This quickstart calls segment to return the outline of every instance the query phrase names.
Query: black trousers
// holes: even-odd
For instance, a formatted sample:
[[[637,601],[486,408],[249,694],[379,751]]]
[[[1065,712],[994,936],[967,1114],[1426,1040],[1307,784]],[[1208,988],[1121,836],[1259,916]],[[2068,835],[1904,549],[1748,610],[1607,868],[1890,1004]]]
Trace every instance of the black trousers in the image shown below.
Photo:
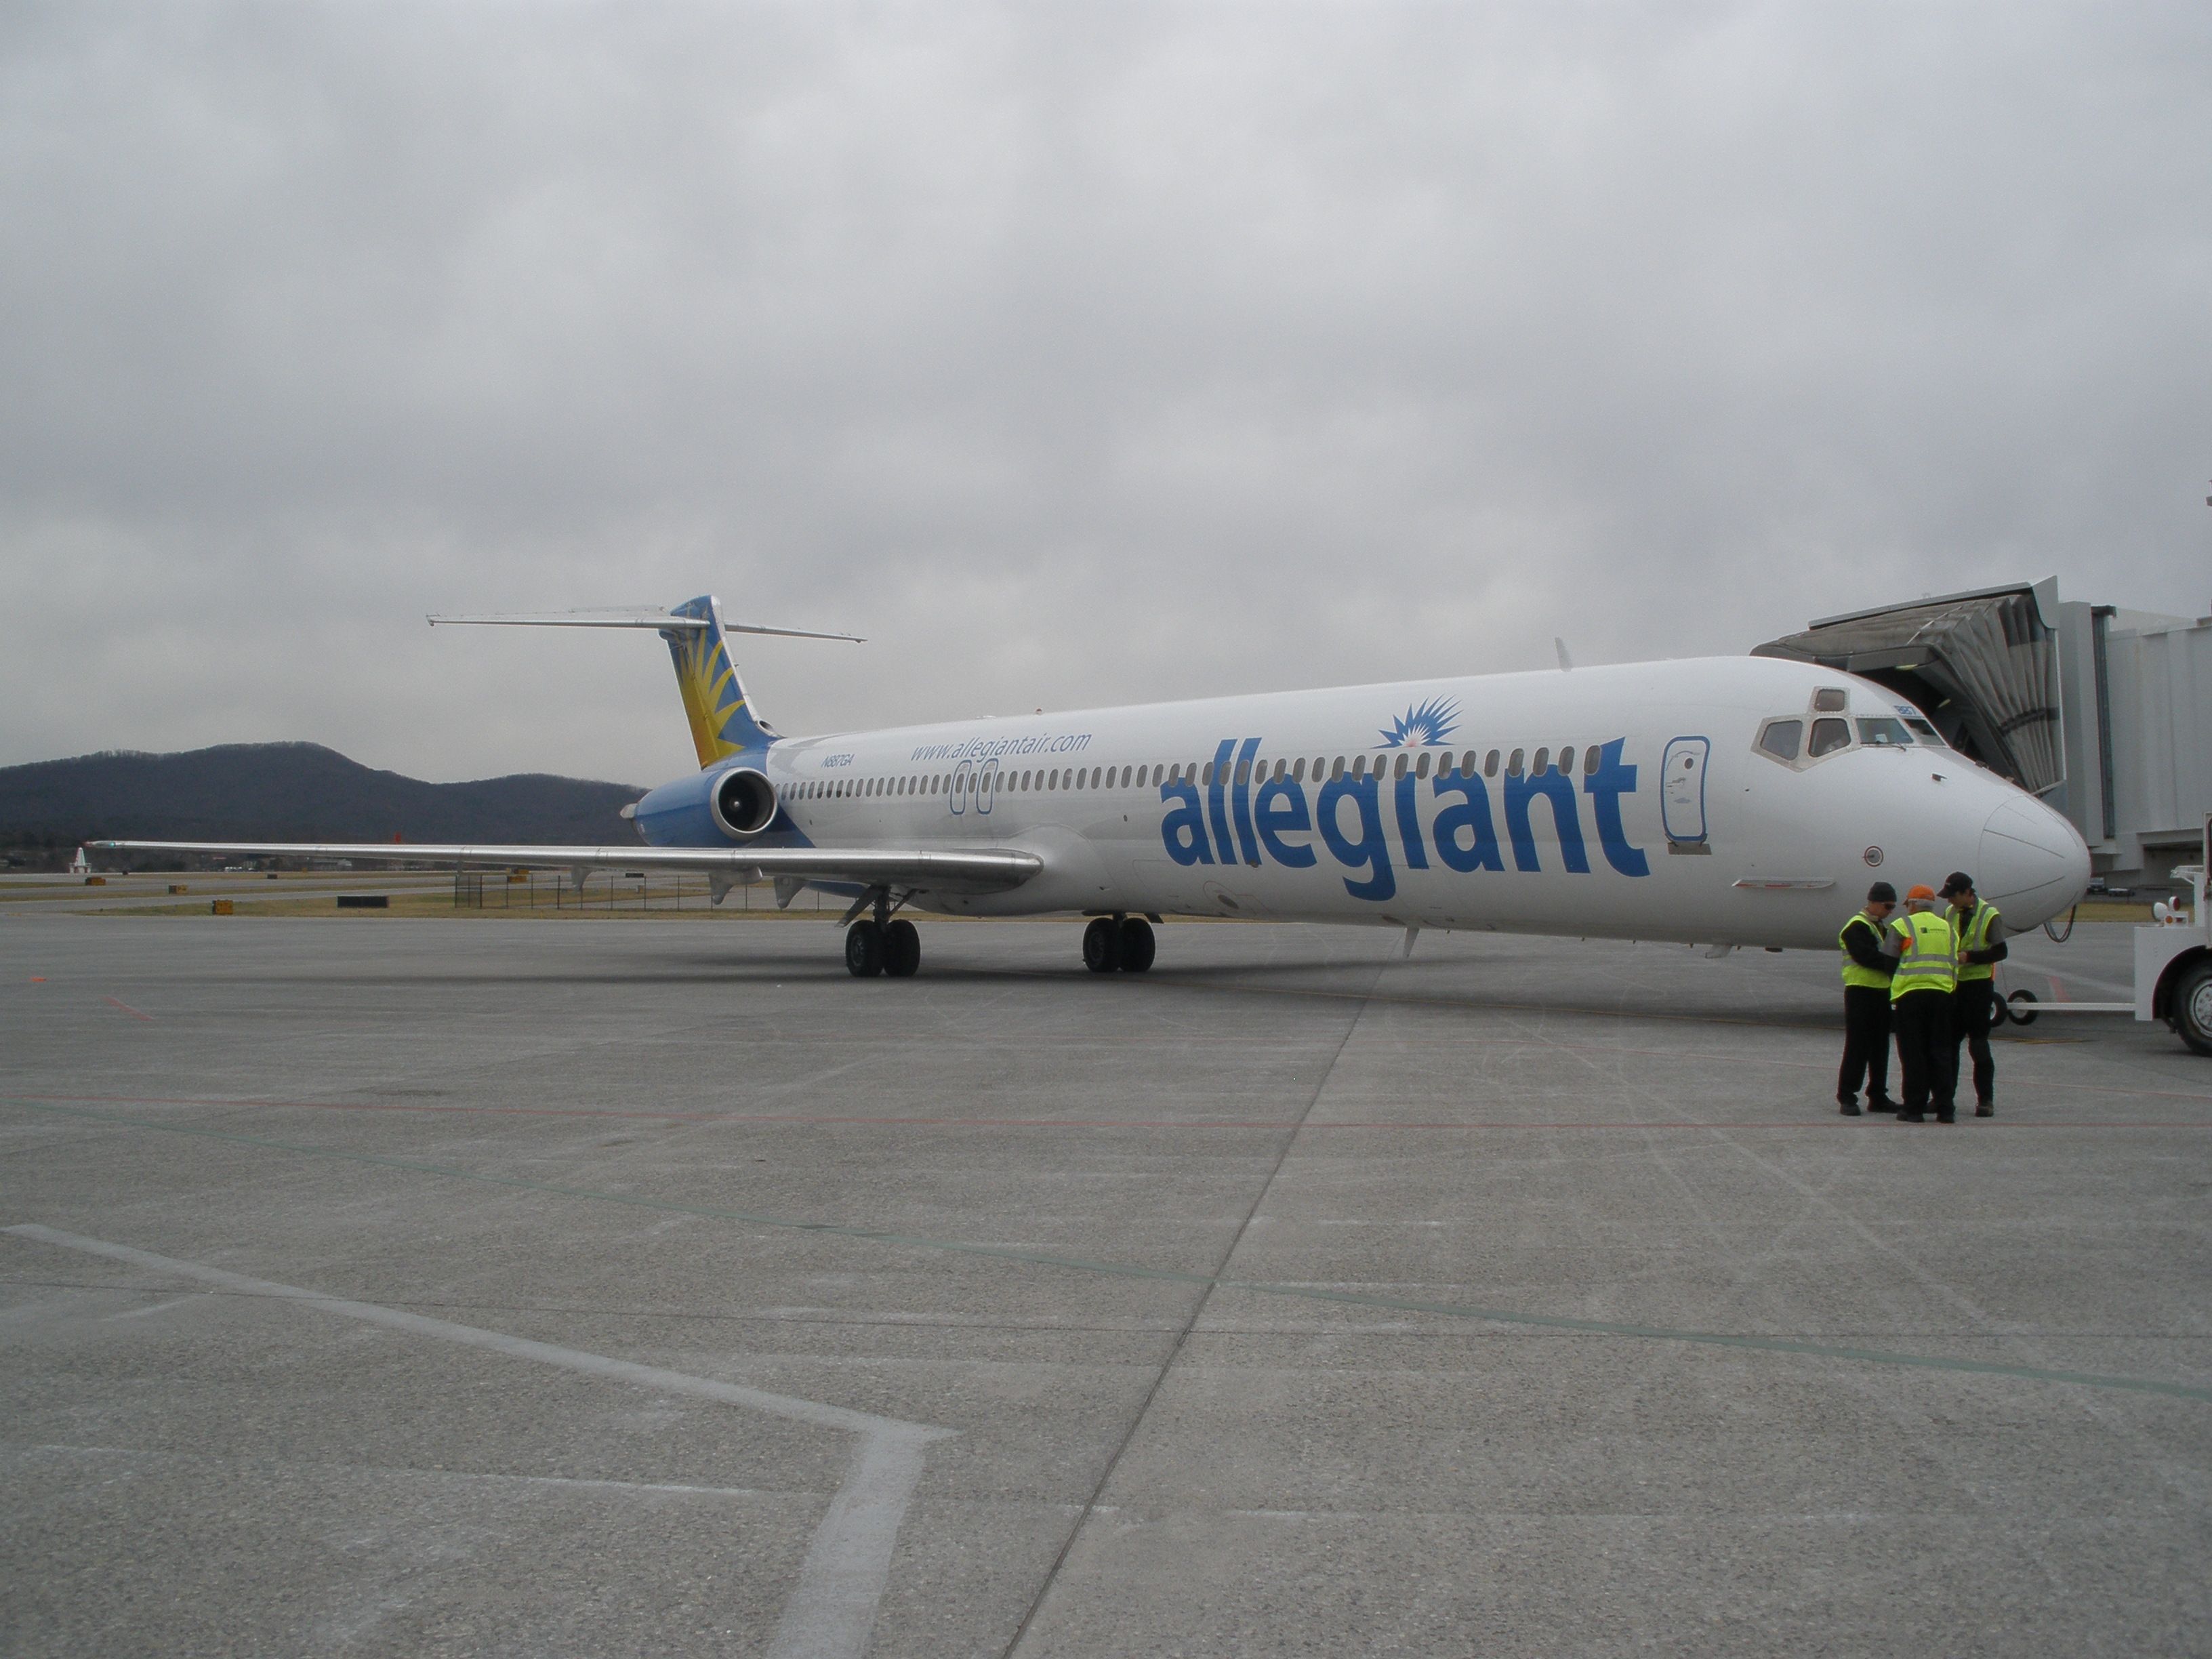
[[[1938,1115],[1954,1113],[1957,1044],[1954,1032],[1951,994],[1935,990],[1908,992],[1893,1001],[1892,1013],[1903,1077],[1903,1106],[1906,1112],[1919,1112],[1932,1106]]]
[[[1957,1042],[1963,1037],[1971,1057],[1972,1079],[1977,1103],[1986,1105],[1993,1101],[1995,1068],[1989,1038],[1996,998],[1993,979],[1961,980],[1953,999],[1955,1031],[1951,1061],[1954,1079],[1958,1070]]]
[[[1837,1088],[1838,1101],[1855,1101],[1863,1078],[1870,1101],[1887,1101],[1891,1025],[1890,994],[1887,987],[1847,986],[1844,988],[1845,1042]]]

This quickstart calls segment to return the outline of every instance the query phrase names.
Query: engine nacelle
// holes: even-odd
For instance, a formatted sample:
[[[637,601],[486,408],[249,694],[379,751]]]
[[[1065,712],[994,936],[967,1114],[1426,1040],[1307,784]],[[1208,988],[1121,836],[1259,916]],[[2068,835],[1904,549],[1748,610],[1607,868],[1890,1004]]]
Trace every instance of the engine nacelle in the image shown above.
[[[735,768],[717,778],[709,798],[710,812],[718,828],[732,840],[749,840],[767,830],[777,816],[778,797],[771,781],[762,772],[748,768]]]

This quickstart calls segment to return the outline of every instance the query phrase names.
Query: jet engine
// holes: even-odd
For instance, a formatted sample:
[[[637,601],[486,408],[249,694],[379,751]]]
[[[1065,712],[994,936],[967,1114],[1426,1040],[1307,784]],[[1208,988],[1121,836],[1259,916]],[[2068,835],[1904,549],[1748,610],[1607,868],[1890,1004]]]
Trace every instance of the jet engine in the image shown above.
[[[717,827],[732,840],[748,840],[765,830],[775,818],[779,801],[773,784],[763,772],[748,768],[736,768],[722,775],[716,781],[710,794],[710,810]]]

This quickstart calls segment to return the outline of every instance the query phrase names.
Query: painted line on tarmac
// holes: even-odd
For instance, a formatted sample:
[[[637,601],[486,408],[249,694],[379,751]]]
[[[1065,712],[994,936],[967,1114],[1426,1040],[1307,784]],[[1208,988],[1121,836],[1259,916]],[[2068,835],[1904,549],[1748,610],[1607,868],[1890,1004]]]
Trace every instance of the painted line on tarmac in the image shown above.
[[[143,1021],[152,1022],[154,1018],[111,995],[102,998],[105,1001],[131,1016]]]
[[[769,1650],[772,1659],[855,1659],[866,1650],[889,1573],[897,1531],[921,1474],[927,1444],[956,1436],[956,1431],[890,1419],[603,1356],[268,1281],[30,1223],[0,1229],[12,1236],[213,1285],[232,1291],[299,1304],[314,1310],[407,1333],[666,1393],[692,1396],[858,1436],[860,1443],[845,1479],[813,1537]]]
[[[177,1134],[497,1187],[822,1236],[850,1238],[902,1249],[968,1255],[1094,1275],[1243,1291],[1257,1294],[1539,1328],[1979,1375],[2173,1397],[2212,1403],[2212,1387],[2109,1374],[2088,1373],[1826,1344],[1808,1340],[1646,1326],[1328,1289],[1317,1285],[1243,1279],[914,1235],[859,1225],[816,1221],[483,1173],[416,1160],[304,1145],[198,1126],[127,1119],[49,1103],[27,1102],[30,1109],[109,1127]]]
[[[408,1101],[384,1102],[308,1101],[234,1097],[0,1094],[0,1101],[24,1103],[177,1106],[213,1109],[524,1116],[533,1118],[634,1121],[740,1127],[876,1127],[1284,1131],[1291,1121],[1217,1118],[1127,1119],[713,1113],[626,1109],[451,1105]],[[1772,1121],[1582,1120],[1417,1121],[1349,1119],[1304,1124],[1306,1130],[1387,1130],[1490,1132],[1523,1130],[1568,1131],[1812,1130],[1850,1128],[1821,1103],[1806,1117]],[[2192,1121],[2025,1120],[2008,1115],[1976,1127],[1976,1133],[1999,1129],[2212,1130],[2212,1119]],[[2212,1098],[2163,1091],[2105,1091],[2212,1106]]]

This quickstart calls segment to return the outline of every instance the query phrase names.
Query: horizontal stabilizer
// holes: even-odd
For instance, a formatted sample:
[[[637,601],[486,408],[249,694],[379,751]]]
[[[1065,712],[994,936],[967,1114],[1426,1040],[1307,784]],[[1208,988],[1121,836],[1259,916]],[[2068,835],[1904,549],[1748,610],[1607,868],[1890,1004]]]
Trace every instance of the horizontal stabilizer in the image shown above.
[[[468,625],[638,629],[667,632],[710,632],[714,625],[708,617],[682,615],[654,607],[615,607],[559,612],[429,615],[427,619],[430,625]],[[864,642],[864,636],[723,621],[723,631],[778,636]]]
[[[1035,854],[1012,848],[708,848],[573,847],[532,845],[446,845],[419,843],[314,844],[127,841],[100,841],[88,843],[91,851],[215,854],[230,856],[344,860],[358,863],[431,863],[463,867],[538,867],[580,872],[599,868],[690,872],[723,876],[738,884],[781,878],[799,881],[860,883],[927,892],[974,894],[1006,890],[1020,885],[1042,871],[1043,860]]]

